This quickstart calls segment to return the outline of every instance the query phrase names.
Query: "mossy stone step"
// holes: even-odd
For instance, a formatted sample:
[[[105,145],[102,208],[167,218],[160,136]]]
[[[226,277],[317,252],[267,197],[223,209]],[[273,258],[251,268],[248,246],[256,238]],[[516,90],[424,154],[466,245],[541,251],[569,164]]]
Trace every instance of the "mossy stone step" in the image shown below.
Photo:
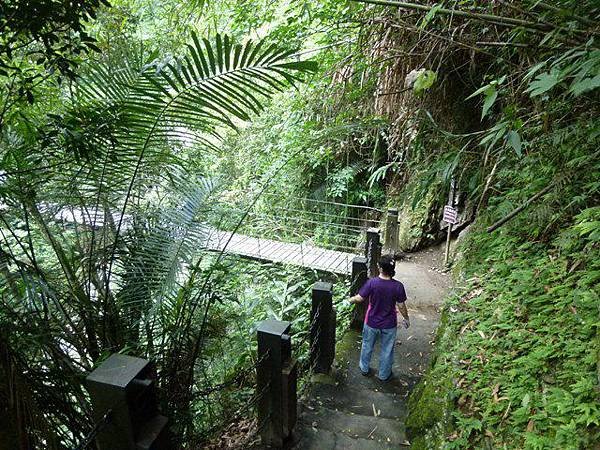
[[[323,407],[344,412],[351,414],[373,416],[375,411],[379,413],[379,417],[396,419],[401,418],[405,418],[407,414],[407,409],[404,395],[394,392],[386,393],[364,388],[363,384],[343,386],[337,385],[320,384],[315,386],[311,393],[311,397],[304,402],[308,410],[313,410]],[[373,383],[373,379],[369,382]]]
[[[379,442],[373,438],[357,438],[349,437],[342,433],[336,433],[328,430],[308,428],[299,428],[299,434],[300,436],[295,448],[305,450],[396,450],[406,448],[409,446],[398,445],[385,442]]]
[[[325,407],[313,411],[307,410],[303,411],[300,421],[305,428],[311,428],[328,430],[337,434],[343,434],[351,438],[358,439],[371,439],[391,445],[400,445],[406,441],[405,428],[402,420],[379,417],[354,414],[333,410]]]

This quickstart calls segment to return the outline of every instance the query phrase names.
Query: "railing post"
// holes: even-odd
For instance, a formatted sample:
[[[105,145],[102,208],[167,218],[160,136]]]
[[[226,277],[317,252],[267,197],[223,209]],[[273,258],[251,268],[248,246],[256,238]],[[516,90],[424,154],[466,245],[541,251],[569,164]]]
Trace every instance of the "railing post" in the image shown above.
[[[282,447],[291,434],[296,421],[297,407],[297,363],[291,356],[291,339],[289,333],[291,326],[291,322],[272,320],[266,320],[259,323],[257,330],[258,354],[259,362],[257,369],[258,425],[263,445],[278,448]]]
[[[332,284],[327,282],[316,282],[313,287],[312,294],[312,304],[310,318],[310,363],[315,373],[329,373],[334,359],[335,351],[336,311],[332,303]]]
[[[385,251],[394,254],[398,251],[398,209],[391,208],[387,210],[385,227],[384,240],[384,245],[383,247]]]
[[[378,262],[381,256],[380,230],[376,228],[369,228],[367,231],[367,237],[366,242],[365,255],[367,260],[368,276],[370,277],[374,277],[378,275]]]
[[[352,269],[351,282],[350,295],[353,296],[357,294],[359,290],[367,280],[367,259],[363,257],[355,257],[352,261]],[[357,330],[362,330],[366,309],[366,301],[355,304],[350,328]]]
[[[158,413],[156,385],[156,373],[153,365],[147,360],[120,354],[113,354],[108,358],[86,378],[86,386],[91,398],[93,417],[98,427],[96,442],[99,450],[136,450],[149,449],[164,450],[173,448],[167,425],[168,419]]]

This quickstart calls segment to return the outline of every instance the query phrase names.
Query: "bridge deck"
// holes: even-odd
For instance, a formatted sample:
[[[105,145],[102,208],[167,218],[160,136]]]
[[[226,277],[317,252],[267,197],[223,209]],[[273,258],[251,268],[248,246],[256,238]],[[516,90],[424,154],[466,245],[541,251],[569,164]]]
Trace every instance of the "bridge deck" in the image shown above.
[[[352,259],[360,255],[333,250],[325,249],[304,244],[287,243],[273,240],[260,238],[212,229],[208,236],[206,247],[210,250],[234,254],[260,260],[294,265],[348,276],[351,272]]]

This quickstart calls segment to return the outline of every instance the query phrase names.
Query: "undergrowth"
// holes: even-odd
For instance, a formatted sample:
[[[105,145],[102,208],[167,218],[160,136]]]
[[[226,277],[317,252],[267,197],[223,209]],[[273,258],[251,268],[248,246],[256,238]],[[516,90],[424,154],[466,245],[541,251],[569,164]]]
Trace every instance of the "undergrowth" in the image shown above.
[[[591,207],[577,215],[572,225],[561,232],[549,246],[535,242],[525,242],[506,232],[499,232],[491,237],[482,230],[473,232],[465,244],[464,272],[465,284],[445,304],[445,325],[438,334],[437,357],[423,384],[411,400],[412,409],[420,411],[408,420],[413,434],[422,436],[415,441],[416,448],[430,448],[434,445],[446,449],[472,448],[581,449],[597,448],[600,437],[599,373],[598,368],[599,350],[600,207]],[[420,412],[437,409],[438,413],[423,416]],[[433,437],[427,430],[443,434]]]

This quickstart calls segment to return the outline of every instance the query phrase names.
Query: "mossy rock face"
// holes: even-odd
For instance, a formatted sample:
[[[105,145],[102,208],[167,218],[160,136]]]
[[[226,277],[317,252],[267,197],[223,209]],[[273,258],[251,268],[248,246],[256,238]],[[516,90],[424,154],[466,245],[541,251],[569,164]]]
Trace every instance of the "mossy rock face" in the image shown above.
[[[444,348],[438,347],[432,358],[432,366],[425,377],[415,388],[408,400],[409,414],[406,421],[407,434],[412,444],[411,449],[436,449],[441,447],[451,425],[450,413],[453,409],[451,394],[452,388],[452,383],[449,372],[436,365],[437,357]],[[448,318],[444,312],[441,317],[437,333],[436,342],[444,342],[449,338],[445,335],[450,331],[447,326]]]
[[[451,384],[449,379],[435,379],[435,374],[431,374],[419,384],[409,399],[409,415],[406,421],[407,432],[409,437],[415,439],[425,437],[428,444],[428,448],[433,448],[429,439],[435,436],[444,436],[450,423],[448,412],[452,410],[452,403],[450,399]]]
[[[439,185],[436,183],[428,187],[427,192],[420,196],[420,200],[414,205],[413,202],[416,187],[414,183],[410,184],[398,195],[390,198],[389,205],[399,208],[398,240],[399,248],[403,251],[413,251],[438,241],[439,225]]]

